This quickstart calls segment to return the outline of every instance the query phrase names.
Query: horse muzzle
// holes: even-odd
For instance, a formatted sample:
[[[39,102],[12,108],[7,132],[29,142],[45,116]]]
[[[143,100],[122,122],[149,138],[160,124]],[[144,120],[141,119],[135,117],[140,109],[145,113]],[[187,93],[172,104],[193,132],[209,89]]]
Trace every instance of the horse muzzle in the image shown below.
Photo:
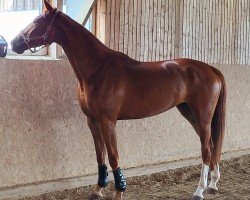
[[[24,52],[27,48],[26,49],[26,45],[22,37],[18,35],[18,36],[11,41],[12,51],[16,52],[16,53],[20,54],[24,53]]]

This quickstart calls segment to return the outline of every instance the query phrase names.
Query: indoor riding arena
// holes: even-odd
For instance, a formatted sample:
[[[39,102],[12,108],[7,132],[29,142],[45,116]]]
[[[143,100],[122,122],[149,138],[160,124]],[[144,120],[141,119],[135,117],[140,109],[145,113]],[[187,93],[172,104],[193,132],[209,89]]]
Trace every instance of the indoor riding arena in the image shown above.
[[[250,200],[250,194],[250,0],[49,0],[0,0],[0,199],[11,200],[155,200]]]

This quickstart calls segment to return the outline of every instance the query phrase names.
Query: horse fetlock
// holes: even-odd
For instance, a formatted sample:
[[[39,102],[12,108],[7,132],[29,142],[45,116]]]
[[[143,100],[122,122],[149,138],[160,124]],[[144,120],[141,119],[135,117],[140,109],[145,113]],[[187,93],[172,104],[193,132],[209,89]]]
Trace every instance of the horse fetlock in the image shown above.
[[[209,184],[208,188],[212,189],[216,191],[218,191],[217,185],[216,187],[218,180],[219,182],[220,177],[220,173],[218,167],[216,167],[215,170],[214,169],[211,173],[211,180]]]
[[[220,174],[215,174],[217,175],[211,175],[211,182],[217,183],[218,182],[220,178]]]
[[[199,198],[203,199],[203,192],[206,190],[207,186],[207,180],[208,176],[209,166],[203,163],[202,166],[200,181],[199,182],[198,187],[195,192],[193,196],[195,197],[199,197]]]
[[[207,178],[206,176],[204,180],[203,178],[203,180],[199,182],[198,189],[199,190],[202,192],[204,192],[206,189],[208,184],[207,183]]]
[[[102,187],[102,188],[107,186],[108,184],[108,177],[107,166],[105,165],[102,165],[98,166],[99,177],[98,178],[98,186]]]
[[[98,185],[97,185],[92,194],[93,199],[94,198],[98,197],[96,198],[103,198],[104,196],[103,192],[102,194],[103,187],[101,187]]]
[[[206,190],[207,186],[207,181],[201,181],[200,183],[199,181],[198,190],[199,190],[203,192]]]
[[[121,169],[119,167],[117,170],[113,171],[115,182],[115,188],[117,191],[124,192],[126,190],[127,184],[125,178]]]
[[[199,183],[199,188],[203,190],[204,191],[207,187],[207,183],[205,182],[200,184]]]
[[[209,189],[214,189],[212,190],[218,191],[218,189],[216,183],[216,182],[211,181],[208,186]]]
[[[203,192],[206,190],[207,186],[207,181],[200,181],[198,187],[195,192],[194,195],[194,196],[199,197],[203,199],[204,197],[203,196]]]
[[[116,191],[113,196],[113,200],[122,200],[122,197],[123,193],[124,192]]]
[[[211,181],[218,182],[218,181],[220,178],[220,173],[219,172],[214,170],[214,171],[211,172]]]
[[[205,192],[206,187],[203,187],[199,185],[194,194],[192,195],[195,197],[199,197],[203,199],[204,198],[203,195],[204,190]]]

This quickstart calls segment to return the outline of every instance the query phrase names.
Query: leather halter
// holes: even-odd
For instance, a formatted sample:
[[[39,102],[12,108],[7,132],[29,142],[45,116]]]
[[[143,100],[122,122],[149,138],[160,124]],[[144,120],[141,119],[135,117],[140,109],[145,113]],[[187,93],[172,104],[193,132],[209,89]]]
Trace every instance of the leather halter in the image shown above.
[[[21,33],[20,33],[24,41],[24,42],[28,48],[32,53],[36,53],[37,52],[48,45],[48,43],[46,41],[49,36],[49,34],[52,28],[53,22],[54,22],[56,17],[59,12],[59,10],[56,10],[44,34],[40,36],[30,37],[25,36],[23,32],[21,30]],[[32,50],[29,43],[30,41],[41,40],[39,39],[43,39],[44,44],[45,45],[40,48],[41,49],[36,50]]]

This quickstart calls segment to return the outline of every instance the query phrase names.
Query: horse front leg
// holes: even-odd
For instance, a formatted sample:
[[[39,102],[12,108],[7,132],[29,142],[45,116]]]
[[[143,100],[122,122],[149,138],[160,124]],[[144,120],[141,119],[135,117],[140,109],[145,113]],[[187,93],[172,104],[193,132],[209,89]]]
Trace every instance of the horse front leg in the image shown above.
[[[117,143],[116,132],[115,127],[116,129],[116,121],[114,122],[106,118],[103,118],[100,123],[100,127],[103,137],[105,144],[107,149],[110,166],[112,167],[115,183],[115,187],[116,191],[114,195],[114,200],[121,200],[122,198],[123,193],[126,189],[126,181],[122,171],[118,164],[119,158],[117,147]]]
[[[108,184],[108,176],[107,167],[105,163],[106,151],[106,149],[103,137],[101,133],[99,124],[96,120],[88,118],[88,124],[89,128],[91,131],[94,141],[96,153],[96,156],[98,164],[98,182],[95,189],[94,190],[92,195],[95,196],[102,198],[104,196],[102,192],[103,188],[107,186]]]

